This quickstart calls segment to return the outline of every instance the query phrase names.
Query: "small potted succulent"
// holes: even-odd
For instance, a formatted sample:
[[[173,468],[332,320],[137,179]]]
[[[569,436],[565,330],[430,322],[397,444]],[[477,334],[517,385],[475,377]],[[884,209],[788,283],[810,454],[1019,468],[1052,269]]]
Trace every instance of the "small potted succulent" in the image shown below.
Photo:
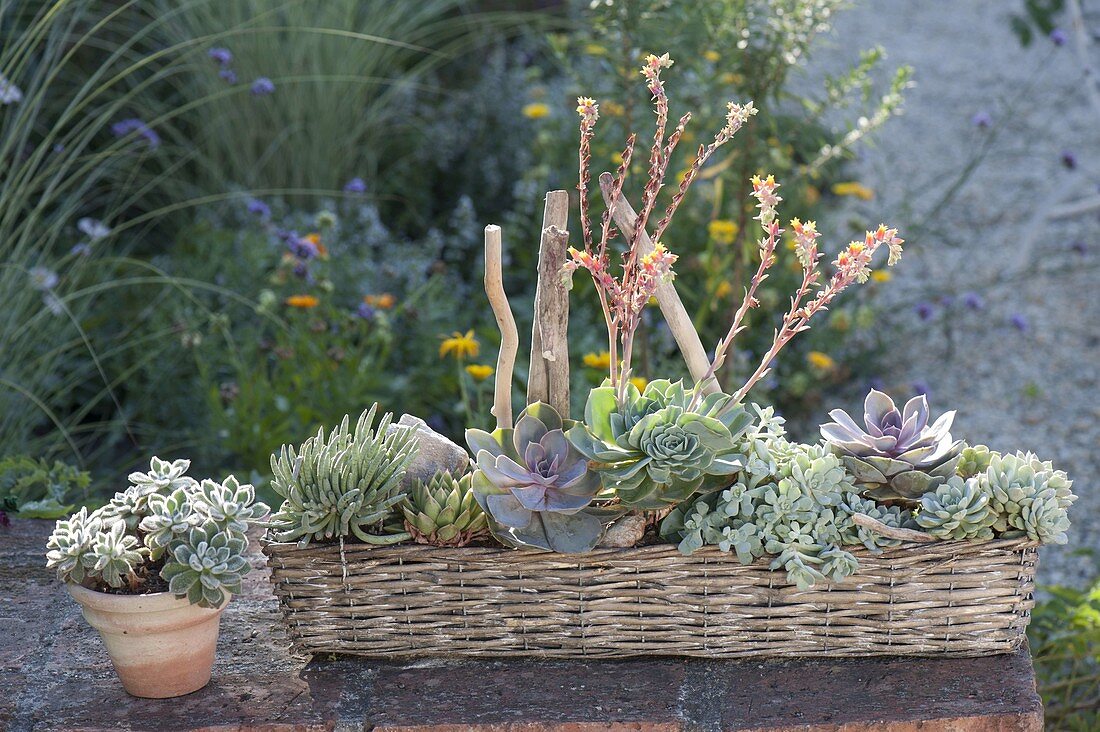
[[[268,513],[265,505],[255,502],[254,488],[230,476],[221,482],[186,477],[189,460],[169,462],[153,456],[148,473],[136,472],[129,476],[131,485],[103,507],[90,512],[85,508],[58,523],[47,544],[47,567],[56,570],[72,597],[80,604],[86,621],[98,631],[127,693],[148,698],[176,697],[201,689],[210,679],[221,614],[234,593],[240,593],[242,577],[251,568],[244,555],[248,542],[245,532],[249,523]]]

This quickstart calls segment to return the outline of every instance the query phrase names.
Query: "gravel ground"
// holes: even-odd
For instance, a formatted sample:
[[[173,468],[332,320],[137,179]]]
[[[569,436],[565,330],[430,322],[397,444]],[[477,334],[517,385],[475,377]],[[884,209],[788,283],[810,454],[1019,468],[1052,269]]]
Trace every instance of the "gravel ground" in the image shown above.
[[[934,412],[957,407],[956,435],[1001,450],[1030,449],[1069,472],[1080,498],[1073,511],[1069,546],[1044,549],[1039,581],[1081,583],[1095,575],[1098,561],[1073,550],[1100,547],[1100,398],[1100,215],[1052,221],[1045,214],[1056,204],[1096,194],[1100,180],[1100,117],[1082,93],[1082,73],[1070,44],[1061,48],[1042,36],[1023,50],[1009,28],[1007,14],[1022,3],[967,0],[930,4],[899,0],[874,0],[838,15],[835,31],[809,64],[814,74],[852,60],[857,50],[879,44],[887,50],[889,65],[911,64],[917,84],[906,93],[905,115],[892,121],[853,166],[859,180],[877,191],[874,201],[856,203],[851,213],[875,225],[880,219],[901,227],[908,249],[883,300],[884,320],[898,331],[885,381],[898,396],[907,396],[918,382],[925,383]],[[1086,25],[1100,33],[1100,4],[1094,0]],[[978,157],[973,175],[950,193],[964,166]],[[984,111],[993,122],[986,130],[975,125],[972,117]],[[919,303],[932,305],[933,317],[923,321],[916,311]],[[981,307],[967,307],[962,298],[976,292]],[[1077,166],[1071,169],[1063,160],[1064,151],[1071,151]]]

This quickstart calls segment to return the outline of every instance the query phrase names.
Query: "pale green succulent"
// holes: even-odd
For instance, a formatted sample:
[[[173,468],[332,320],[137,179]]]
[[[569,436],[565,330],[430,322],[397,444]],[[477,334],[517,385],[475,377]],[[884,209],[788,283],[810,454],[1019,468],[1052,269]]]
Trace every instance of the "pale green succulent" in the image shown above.
[[[90,514],[85,506],[67,519],[63,519],[56,522],[55,528],[47,542],[47,568],[55,570],[60,580],[66,582],[82,583],[85,579],[89,563],[84,560],[90,556],[95,539],[101,528],[100,517],[94,512]]]
[[[810,523],[814,521],[818,508],[813,496],[809,491],[805,490],[794,479],[784,478],[777,484],[773,484],[765,489],[761,502],[758,507],[758,515],[761,522],[766,525],[776,525],[789,522]]]
[[[141,546],[137,537],[126,533],[126,525],[120,521],[116,521],[106,530],[96,534],[90,552],[84,555],[83,561],[89,573],[95,573],[112,588],[120,588],[124,586],[137,586],[137,570],[142,567],[148,554],[148,550]]]
[[[945,540],[984,540],[993,538],[993,526],[998,519],[990,504],[990,494],[976,478],[965,479],[955,476],[935,490],[922,496],[920,510],[916,517],[916,523],[934,537]]]
[[[723,552],[733,551],[741,564],[748,564],[763,555],[764,551],[759,528],[754,524],[746,522],[735,528],[731,526],[723,526],[715,545]]]
[[[150,496],[147,504],[148,514],[141,520],[139,527],[144,534],[144,544],[150,551],[152,560],[160,559],[172,542],[187,535],[190,529],[199,523],[201,518],[196,512],[193,504],[191,491],[181,487],[164,496],[157,494]]]
[[[794,582],[799,589],[808,589],[826,578],[822,570],[825,560],[820,556],[828,548],[818,543],[808,528],[797,522],[776,525],[765,545],[766,552],[776,555],[769,567],[774,570],[782,568],[786,570],[789,581]]]
[[[987,470],[993,457],[996,455],[986,445],[965,446],[961,452],[956,471],[959,476],[965,478],[973,477]]]
[[[684,388],[682,382],[654,380],[641,392],[632,385],[627,386],[625,404],[619,405],[614,387],[606,386],[591,390],[586,406],[584,424],[568,430],[569,441],[593,463],[595,469],[624,505],[639,509],[660,509],[683,501],[694,493],[718,490],[732,483],[732,476],[744,466],[744,456],[737,452],[739,437],[752,421],[751,416],[729,395],[718,393],[697,397],[694,390]]]
[[[1065,531],[1069,526],[1067,510],[1077,498],[1071,491],[1072,483],[1063,471],[1054,470],[1051,463],[1042,461],[1029,452],[1003,455],[994,454],[985,472],[977,477],[991,494],[991,503],[997,519],[994,528],[1007,537],[1026,535],[1033,540],[1063,544],[1066,540]]]
[[[856,513],[866,515],[888,526],[898,528],[907,527],[911,513],[896,506],[885,506],[864,498],[855,493],[848,493],[842,506],[846,519],[840,527],[844,545],[861,545],[874,553],[881,553],[882,549],[899,546],[902,540],[886,537],[851,521],[850,516]]]
[[[161,572],[161,576],[169,583],[169,590],[175,595],[187,598],[192,604],[212,608],[219,607],[227,598],[229,594],[240,594],[243,576],[250,568],[244,556],[248,541],[242,536],[234,536],[230,532],[222,531],[211,521],[202,526],[192,527],[185,540],[174,545],[168,560]]]
[[[220,483],[207,479],[202,481],[194,492],[195,511],[206,521],[212,521],[220,530],[244,535],[250,522],[256,522],[270,511],[265,504],[255,501],[255,488],[250,484],[241,484],[234,476],[230,475]]]
[[[383,523],[394,507],[406,498],[401,484],[406,471],[417,450],[417,439],[413,428],[388,429],[392,420],[392,414],[384,414],[375,430],[373,426],[376,404],[361,415],[352,432],[347,416],[326,440],[323,427],[297,449],[284,445],[278,456],[272,456],[273,490],[286,500],[267,523],[275,539],[284,542],[296,541],[302,546],[311,541],[353,536],[370,544],[390,544],[410,539],[409,534],[381,534]]]
[[[488,518],[475,499],[471,486],[471,475],[465,475],[457,479],[448,472],[437,473],[428,483],[417,480],[401,507],[406,529],[418,543],[440,546],[464,546],[489,535]]]

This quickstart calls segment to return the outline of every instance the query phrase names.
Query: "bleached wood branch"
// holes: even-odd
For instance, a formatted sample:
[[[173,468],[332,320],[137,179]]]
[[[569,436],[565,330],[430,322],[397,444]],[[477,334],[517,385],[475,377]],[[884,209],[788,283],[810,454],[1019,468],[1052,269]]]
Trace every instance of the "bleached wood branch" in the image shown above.
[[[513,426],[511,391],[514,365],[519,345],[518,330],[503,286],[502,271],[502,229],[496,225],[488,225],[485,229],[485,264],[484,287],[501,334],[501,344],[498,356],[495,377],[494,404],[491,411],[496,419],[497,427],[507,429]]]
[[[915,530],[889,526],[867,515],[857,513],[852,515],[853,523],[868,529],[882,536],[903,541],[926,543],[936,542],[936,538],[924,532]]]
[[[568,418],[570,397],[569,378],[568,324],[569,316],[569,292],[563,277],[563,268],[567,258],[569,196],[565,190],[548,191],[545,197],[543,224],[539,253],[538,273],[532,329],[532,340],[527,395],[527,403],[543,401],[555,408],[564,418]]]
[[[656,297],[670,330],[685,360],[691,376],[697,383],[706,377],[710,364],[709,358],[695,327],[672,282],[660,283],[656,291]],[[632,232],[638,216],[625,198],[620,196],[612,212],[613,219],[621,231]],[[600,175],[599,182],[605,203],[610,204],[614,176],[606,172]],[[641,234],[641,256],[653,250],[653,243],[644,230]],[[713,377],[702,385],[705,393],[713,393],[720,390],[718,383]]]

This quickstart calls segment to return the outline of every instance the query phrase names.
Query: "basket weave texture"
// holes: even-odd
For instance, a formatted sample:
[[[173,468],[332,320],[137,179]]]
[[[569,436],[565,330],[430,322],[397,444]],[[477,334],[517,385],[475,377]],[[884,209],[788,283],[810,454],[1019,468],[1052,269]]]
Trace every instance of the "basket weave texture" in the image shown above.
[[[859,550],[860,572],[840,583],[823,583],[804,591],[786,582],[784,571],[770,571],[766,562],[745,565],[710,546],[684,557],[671,545],[596,550],[580,556],[492,548],[441,548],[412,544],[384,547],[346,543],[307,545],[266,542],[263,547],[291,639],[297,650],[309,653],[342,653],[381,657],[437,656],[456,657],[530,656],[568,658],[616,658],[636,656],[769,657],[836,657],[874,655],[974,656],[1011,652],[1023,645],[1032,606],[1037,545],[1022,540],[998,540],[982,543],[950,542],[904,545],[877,555]]]

